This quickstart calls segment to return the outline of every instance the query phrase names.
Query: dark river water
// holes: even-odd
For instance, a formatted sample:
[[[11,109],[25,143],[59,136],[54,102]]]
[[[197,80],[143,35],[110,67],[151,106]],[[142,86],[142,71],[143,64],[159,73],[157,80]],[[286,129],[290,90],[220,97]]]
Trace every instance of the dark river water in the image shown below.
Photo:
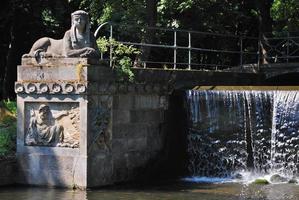
[[[259,185],[252,184],[248,185],[236,183],[197,183],[175,182],[177,183],[157,184],[153,186],[117,186],[106,188],[83,191],[78,190],[30,187],[2,187],[0,190],[0,200],[47,200],[54,199],[77,200],[295,200],[299,199],[299,185],[289,184],[281,184]]]

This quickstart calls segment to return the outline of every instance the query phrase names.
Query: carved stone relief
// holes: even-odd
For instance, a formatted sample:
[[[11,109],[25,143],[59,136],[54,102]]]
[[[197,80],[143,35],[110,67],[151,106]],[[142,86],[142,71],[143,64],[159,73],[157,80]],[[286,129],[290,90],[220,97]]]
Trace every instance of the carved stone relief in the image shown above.
[[[31,103],[26,103],[25,108],[25,145],[32,146],[52,146],[63,147],[78,148],[79,146],[80,129],[79,125],[80,120],[79,111],[79,103],[38,103],[33,102]]]
[[[17,93],[36,94],[47,94],[45,93],[52,94],[81,94],[86,93],[86,83],[63,83],[65,82],[57,83],[26,83],[16,82],[15,85],[15,92]]]
[[[93,129],[93,131],[95,134],[92,143],[96,145],[98,147],[97,148],[110,151],[111,149],[111,105],[105,101],[100,101],[99,105],[98,107],[94,109],[94,116],[92,125]]]

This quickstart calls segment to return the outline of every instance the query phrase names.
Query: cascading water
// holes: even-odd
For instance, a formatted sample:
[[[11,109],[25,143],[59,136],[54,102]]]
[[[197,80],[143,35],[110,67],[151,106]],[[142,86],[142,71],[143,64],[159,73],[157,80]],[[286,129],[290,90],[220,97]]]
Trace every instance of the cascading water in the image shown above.
[[[271,150],[271,163],[272,171],[283,174],[286,176],[298,175],[299,164],[298,160],[299,140],[299,95],[294,91],[289,92],[276,92],[274,95],[274,102],[272,132],[272,136],[271,143],[272,141]]]
[[[260,174],[279,173],[285,176],[291,176],[298,174],[299,164],[298,160],[299,138],[299,96],[296,91],[214,91],[210,90],[206,91],[189,90],[187,93],[187,104],[189,112],[189,126],[188,143],[189,165],[190,176],[228,177],[232,176],[235,172],[242,170],[249,170]]]

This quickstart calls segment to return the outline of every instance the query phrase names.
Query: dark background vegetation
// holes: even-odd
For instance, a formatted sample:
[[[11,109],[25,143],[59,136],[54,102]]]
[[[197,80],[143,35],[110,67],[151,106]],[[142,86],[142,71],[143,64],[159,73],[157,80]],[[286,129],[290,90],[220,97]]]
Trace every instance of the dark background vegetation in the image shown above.
[[[57,39],[62,38],[64,33],[70,26],[70,13],[78,9],[82,9],[90,13],[93,32],[99,24],[108,21],[124,25],[137,25],[141,27],[153,26],[197,30],[198,31],[248,36],[261,37],[266,34],[270,35],[276,32],[285,31],[297,31],[299,27],[299,4],[298,0],[68,0],[2,0],[0,10],[0,47],[0,99],[15,98],[14,89],[14,82],[16,79],[16,67],[21,61],[22,54],[29,52],[34,41],[41,37],[46,36],[52,37]],[[148,36],[137,38],[133,28],[125,28],[120,32],[129,39],[145,40],[151,42],[150,31],[146,32]],[[169,37],[161,34],[158,38]]]

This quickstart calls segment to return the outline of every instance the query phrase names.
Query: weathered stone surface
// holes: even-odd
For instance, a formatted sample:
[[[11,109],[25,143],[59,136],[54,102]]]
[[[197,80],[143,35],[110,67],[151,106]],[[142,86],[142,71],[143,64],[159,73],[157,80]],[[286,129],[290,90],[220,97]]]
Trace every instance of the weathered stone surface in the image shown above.
[[[113,176],[113,161],[111,155],[101,153],[99,154],[95,155],[89,157],[88,164],[88,175],[87,177],[88,187],[93,187],[107,185],[114,183]]]
[[[49,103],[45,104],[36,102],[37,103],[26,103],[24,112],[25,116],[25,144],[30,146],[34,145],[43,146],[59,146],[75,148],[79,148],[80,126],[79,105],[76,103]]]
[[[148,137],[149,133],[149,132],[153,131],[147,128],[150,126],[148,123],[130,123],[128,124],[114,124],[113,129],[113,138],[117,139],[120,138],[133,138],[144,137]]]
[[[117,95],[113,100],[113,107],[114,109],[123,110],[128,110],[132,109],[135,103],[134,98],[134,96],[133,95],[125,94],[127,95],[122,94],[121,95]]]
[[[137,167],[144,167],[147,165],[144,165],[148,162],[149,158],[149,153],[145,151],[133,151],[129,153],[128,154],[128,167],[129,169],[133,169]]]
[[[126,151],[124,152],[117,152],[113,154],[113,165],[114,171],[118,169],[125,168],[127,168],[128,164],[128,153],[126,153]]]
[[[18,82],[14,85],[18,96],[18,117],[17,154],[19,170],[18,183],[38,185],[48,185],[68,187],[77,187],[81,188],[101,186],[134,179],[143,172],[139,170],[145,168],[150,159],[157,157],[157,152],[161,151],[164,137],[162,133],[164,124],[164,113],[168,106],[167,93],[164,93],[163,86],[158,84],[127,84],[116,83],[114,73],[107,67],[95,65],[86,65],[89,60],[77,60],[63,64],[67,60],[56,62],[52,59],[54,66],[40,63],[36,66],[31,65],[18,67]],[[78,142],[79,146],[64,146],[41,140],[36,143],[31,143],[26,139],[32,129],[37,125],[39,110],[42,105],[49,108],[49,115],[47,120],[53,122],[46,125],[45,129],[59,127],[64,131],[73,134]],[[58,129],[54,132],[46,132],[47,136],[56,135]],[[64,116],[57,121],[55,116],[60,114]],[[43,128],[38,134],[43,135]]]
[[[147,146],[147,139],[146,137],[142,138],[142,137],[140,138],[132,138],[134,139],[129,138],[128,141],[128,151],[140,151],[147,150],[149,146]]]
[[[156,123],[162,122],[162,121],[164,118],[163,111],[162,111],[158,109],[155,109],[151,110],[132,110],[130,113],[130,118],[132,123],[145,123],[145,122],[149,123],[153,122]]]
[[[130,110],[113,110],[113,123],[116,124],[120,124],[127,123],[131,122],[131,114]]]
[[[159,109],[160,107],[160,99],[158,95],[137,95],[134,100],[134,108],[137,109]]]
[[[66,66],[62,66],[64,65],[52,67],[54,66],[18,66],[18,77],[17,77],[19,82],[52,82],[58,82],[65,81],[70,82],[83,81],[87,81],[87,66],[76,64],[73,63],[73,65]]]
[[[128,151],[128,143],[127,139],[113,139],[112,142],[112,153],[123,153]]]
[[[104,63],[98,60],[99,59],[91,58],[84,58],[76,57],[72,58],[60,57],[53,57],[49,56],[51,57],[43,57],[40,63],[37,63],[35,58],[31,57],[27,57],[23,58],[22,59],[21,65],[24,66],[28,67],[33,66],[40,66],[55,67],[60,66],[67,67],[79,64],[82,64],[83,66],[92,65],[97,65],[102,64]]]

